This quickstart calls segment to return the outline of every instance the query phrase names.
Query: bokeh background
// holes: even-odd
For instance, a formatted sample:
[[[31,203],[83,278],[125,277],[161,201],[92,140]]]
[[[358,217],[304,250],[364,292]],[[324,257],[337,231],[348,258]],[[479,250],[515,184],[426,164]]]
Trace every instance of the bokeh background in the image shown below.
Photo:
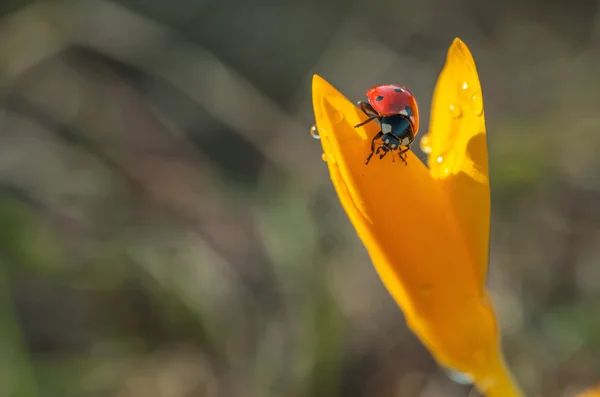
[[[477,62],[486,106],[493,200],[490,285],[503,329],[508,363],[530,396],[569,397],[600,380],[600,3],[596,0],[425,1],[127,0],[31,1],[1,0],[0,9],[0,397],[250,397],[279,396],[408,397],[467,396],[471,388],[451,382],[406,327],[402,314],[381,284],[360,241],[340,207],[321,156],[320,144],[308,135],[313,119],[310,99],[312,74],[319,73],[352,100],[363,99],[366,88],[382,83],[409,85],[421,103],[422,133],[427,131],[431,94],[453,37],[458,36],[468,44]]]

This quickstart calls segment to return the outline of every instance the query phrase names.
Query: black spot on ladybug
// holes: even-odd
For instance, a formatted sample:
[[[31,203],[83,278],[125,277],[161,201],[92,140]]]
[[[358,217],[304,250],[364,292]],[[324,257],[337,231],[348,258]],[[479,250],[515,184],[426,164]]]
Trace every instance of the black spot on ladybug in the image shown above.
[[[399,88],[395,88],[394,91],[397,92],[401,93],[404,92],[403,90]]]
[[[374,99],[377,101],[380,101],[384,99],[384,97],[382,96],[378,96]]]

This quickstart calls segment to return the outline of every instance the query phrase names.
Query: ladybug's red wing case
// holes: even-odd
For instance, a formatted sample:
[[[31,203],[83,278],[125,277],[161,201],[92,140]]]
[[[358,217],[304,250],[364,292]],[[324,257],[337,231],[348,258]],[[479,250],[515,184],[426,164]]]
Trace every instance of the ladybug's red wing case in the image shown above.
[[[418,132],[419,124],[419,117],[417,103],[412,93],[405,87],[397,85],[380,85],[367,90],[367,97],[374,110],[382,116],[391,116],[401,114],[408,117],[411,123],[414,136]]]
[[[419,124],[417,103],[413,95],[409,90],[402,86],[388,84],[376,86],[367,91],[368,103],[360,101],[358,105],[369,118],[354,126],[358,128],[374,120],[378,120],[381,129],[371,140],[371,152],[364,163],[368,165],[373,155],[378,155],[381,161],[388,153],[392,153],[392,160],[394,161],[393,153],[397,153],[399,157],[407,166],[406,153],[410,148],[418,131]]]
[[[407,100],[410,93],[404,87],[392,85],[380,85],[375,87],[374,87],[367,91],[367,97],[370,103],[377,112],[382,116],[390,116],[399,114],[403,110],[407,104]]]

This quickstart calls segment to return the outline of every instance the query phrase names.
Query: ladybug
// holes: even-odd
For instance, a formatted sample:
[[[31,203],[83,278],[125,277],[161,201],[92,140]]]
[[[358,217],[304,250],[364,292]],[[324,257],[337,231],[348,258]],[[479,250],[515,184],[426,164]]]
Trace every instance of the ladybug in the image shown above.
[[[390,152],[397,150],[401,160],[406,164],[406,153],[410,148],[419,127],[419,117],[417,103],[412,93],[406,87],[388,84],[375,86],[366,92],[368,102],[359,101],[358,105],[369,118],[354,127],[357,128],[374,120],[379,120],[381,129],[373,138],[371,142],[371,153],[364,164],[368,164],[372,156],[381,152],[380,159]],[[381,139],[381,144],[376,148],[375,141]],[[406,148],[401,149],[402,145]]]

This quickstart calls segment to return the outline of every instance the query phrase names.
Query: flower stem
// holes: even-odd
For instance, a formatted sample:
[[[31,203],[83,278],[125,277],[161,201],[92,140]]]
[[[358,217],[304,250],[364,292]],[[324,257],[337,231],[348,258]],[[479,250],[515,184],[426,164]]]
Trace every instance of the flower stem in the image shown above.
[[[503,357],[501,355],[496,361],[491,370],[487,376],[476,381],[477,388],[487,397],[525,397],[524,393],[519,386],[507,366]]]

